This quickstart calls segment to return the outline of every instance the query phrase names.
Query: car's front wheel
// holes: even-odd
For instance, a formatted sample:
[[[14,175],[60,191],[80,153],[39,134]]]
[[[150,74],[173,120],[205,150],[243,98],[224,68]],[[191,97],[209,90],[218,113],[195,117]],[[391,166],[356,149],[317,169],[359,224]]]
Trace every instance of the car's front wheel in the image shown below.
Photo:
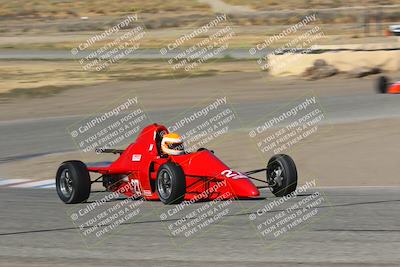
[[[64,203],[69,204],[80,203],[87,200],[89,197],[91,189],[91,183],[90,176],[85,164],[80,161],[66,161],[61,164],[57,171],[56,178],[56,187],[57,193],[60,198]]]
[[[278,197],[282,197],[287,195],[291,193],[296,190],[297,184],[297,171],[296,166],[293,160],[289,155],[282,154],[275,155],[269,160],[266,173],[267,177],[267,181],[273,194]]]
[[[161,165],[158,171],[156,182],[156,187],[157,193],[161,201],[165,204],[179,204],[184,200],[184,196],[186,192],[186,181],[184,173],[181,167],[173,162],[168,162],[162,165]]]

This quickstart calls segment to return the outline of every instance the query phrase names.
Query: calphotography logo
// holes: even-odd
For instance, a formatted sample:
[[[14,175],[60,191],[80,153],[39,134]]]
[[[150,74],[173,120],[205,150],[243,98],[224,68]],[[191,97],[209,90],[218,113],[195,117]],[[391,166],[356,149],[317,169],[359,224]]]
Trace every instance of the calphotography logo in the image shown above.
[[[306,96],[297,100],[288,107],[281,109],[258,125],[254,127],[248,132],[248,136],[255,142],[261,153],[272,153],[277,154],[296,148],[297,145],[314,136],[318,131],[320,125],[324,123],[326,117],[321,106],[318,102],[317,96]]]
[[[92,152],[100,153],[105,150],[111,148],[120,147],[131,142],[136,135],[140,132],[143,127],[149,123],[149,120],[143,109],[139,104],[138,97],[134,96],[135,97],[129,97],[116,105],[101,112],[72,125],[68,129],[71,136],[81,151],[85,153]]]
[[[228,134],[230,130],[238,125],[237,117],[226,96],[221,96],[200,104],[194,108],[186,112],[182,117],[174,119],[167,128],[171,132],[180,132],[185,144],[186,151],[193,152],[215,142],[222,141],[224,137]]]
[[[249,215],[249,221],[255,226],[256,230],[263,239],[267,241],[279,239],[290,233],[301,229],[322,216],[326,216],[327,212],[325,210],[322,214],[321,207],[327,200],[325,196],[318,191],[315,190],[316,182],[315,180],[310,180],[292,192],[276,200],[269,201],[264,205],[257,208],[254,212]]]
[[[178,38],[160,49],[160,53],[162,57],[167,58],[167,62],[171,69],[175,77],[188,77],[200,69],[202,65],[208,62],[222,57],[229,48],[230,43],[236,34],[233,29],[226,14],[220,14],[207,23],[189,32],[182,35]]]
[[[211,230],[228,216],[232,211],[231,207],[234,199],[236,198],[234,194],[228,190],[230,187],[226,180],[218,182],[210,182],[210,184],[203,192],[204,185],[200,184],[190,190],[197,193],[193,197],[171,208],[162,209],[159,217],[164,224],[171,237],[180,237],[185,238],[184,244],[186,244],[203,233]],[[208,200],[205,202],[201,201]]]
[[[127,183],[125,185],[112,192],[102,196],[92,202],[81,205],[79,208],[72,208],[68,211],[70,219],[76,227],[87,246],[94,246],[105,240],[112,234],[119,231],[121,226],[127,223],[138,219],[143,211],[142,207],[144,202],[140,192],[138,192],[131,197],[121,200],[117,200],[119,196],[131,191],[135,191],[133,184]]]
[[[132,55],[136,51],[140,48],[141,43],[146,34],[145,26],[139,21],[139,14],[133,14],[128,16],[117,24],[105,30],[99,34],[95,34],[71,50],[71,54],[76,57],[83,70],[88,71],[103,71],[107,69],[112,65],[118,63],[122,59]]]
[[[319,21],[316,13],[308,15],[298,22],[286,28],[278,34],[275,34],[267,38],[253,47],[249,49],[250,55],[264,55],[257,59],[257,63],[262,71],[269,71],[275,73],[282,73],[292,65],[301,60],[303,55],[309,54],[318,49],[318,42],[322,41],[325,37],[325,34],[320,25],[314,25]]]

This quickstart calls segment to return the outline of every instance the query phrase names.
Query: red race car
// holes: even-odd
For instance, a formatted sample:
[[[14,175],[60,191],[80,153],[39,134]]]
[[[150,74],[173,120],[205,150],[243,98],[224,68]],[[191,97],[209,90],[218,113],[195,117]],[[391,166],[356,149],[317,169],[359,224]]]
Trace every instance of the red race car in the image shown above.
[[[265,168],[244,172],[237,172],[232,170],[213,154],[214,152],[204,148],[192,153],[183,152],[176,154],[164,152],[177,151],[179,145],[183,149],[182,144],[170,142],[176,134],[168,133],[167,127],[157,124],[153,124],[144,128],[138,136],[135,142],[129,145],[125,150],[109,149],[103,149],[97,152],[121,154],[114,162],[103,165],[88,166],[80,161],[67,161],[62,163],[58,169],[56,176],[56,187],[58,195],[63,202],[69,204],[86,201],[89,197],[92,183],[101,182],[106,189],[131,198],[142,197],[147,200],[160,200],[165,204],[177,204],[185,200],[196,201],[201,200],[254,198],[260,195],[259,188],[269,187],[275,196],[284,196],[294,191],[297,185],[297,170],[294,162],[288,155],[280,154],[272,157]],[[251,174],[266,171],[266,179],[251,178]],[[251,179],[265,183],[267,185],[258,187],[252,183]],[[89,172],[99,174],[98,178],[91,180]]]
[[[398,94],[400,93],[400,81],[394,83],[390,83],[389,79],[387,77],[383,76],[382,76],[378,78],[376,88],[379,93]]]

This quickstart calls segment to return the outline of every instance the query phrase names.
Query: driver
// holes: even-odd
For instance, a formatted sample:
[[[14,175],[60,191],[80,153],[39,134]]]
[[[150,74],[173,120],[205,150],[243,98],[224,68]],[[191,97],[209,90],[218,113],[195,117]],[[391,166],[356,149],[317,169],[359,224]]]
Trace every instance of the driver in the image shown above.
[[[161,148],[163,152],[164,153],[170,155],[181,155],[185,153],[184,148],[183,141],[180,135],[176,133],[168,133],[163,136],[161,143]]]

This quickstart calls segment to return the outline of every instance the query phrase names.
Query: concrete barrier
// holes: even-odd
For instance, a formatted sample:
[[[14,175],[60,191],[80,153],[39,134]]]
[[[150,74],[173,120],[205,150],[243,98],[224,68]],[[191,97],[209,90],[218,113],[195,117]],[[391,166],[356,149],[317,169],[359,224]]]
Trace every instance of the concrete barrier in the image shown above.
[[[301,75],[308,67],[312,66],[314,61],[318,59],[323,59],[329,64],[334,66],[341,72],[347,72],[359,67],[378,67],[386,71],[396,71],[400,70],[400,50],[395,50],[391,51],[352,51],[330,52],[319,54],[294,54],[276,55],[268,57],[270,62],[278,62],[275,64],[270,64],[269,73],[274,76],[278,76]]]

